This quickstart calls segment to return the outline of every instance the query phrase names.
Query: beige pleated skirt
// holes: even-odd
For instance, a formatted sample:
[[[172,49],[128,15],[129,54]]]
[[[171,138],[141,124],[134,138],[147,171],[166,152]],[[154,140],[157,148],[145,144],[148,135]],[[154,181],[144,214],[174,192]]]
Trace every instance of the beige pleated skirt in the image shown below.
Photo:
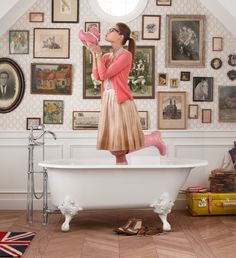
[[[120,104],[117,103],[114,89],[113,88],[109,89],[105,89],[103,97],[101,110],[100,115],[98,131],[97,149],[101,150],[118,151],[132,151],[137,149],[143,147],[144,143],[144,135],[141,126],[139,115],[135,104],[133,100],[128,100]]]

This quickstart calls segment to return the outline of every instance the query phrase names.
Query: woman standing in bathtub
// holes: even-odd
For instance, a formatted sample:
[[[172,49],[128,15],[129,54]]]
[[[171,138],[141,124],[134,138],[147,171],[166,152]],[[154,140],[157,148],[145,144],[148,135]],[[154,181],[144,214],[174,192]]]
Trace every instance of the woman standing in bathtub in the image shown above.
[[[97,149],[104,150],[109,150],[112,154],[116,156],[116,164],[127,164],[126,155],[128,153],[144,147],[155,146],[159,149],[161,155],[165,155],[166,151],[166,147],[161,138],[159,131],[153,132],[152,134],[144,136],[141,126],[139,115],[128,84],[128,79],[129,73],[132,68],[132,64],[134,59],[135,45],[134,39],[130,38],[131,30],[125,23],[117,23],[114,27],[110,28],[106,35],[105,40],[112,44],[112,53],[107,53],[102,56],[102,51],[99,45],[89,43],[88,46],[93,55],[93,74],[96,79],[102,81],[101,93],[102,101],[98,132]],[[128,40],[128,50],[122,48]]]

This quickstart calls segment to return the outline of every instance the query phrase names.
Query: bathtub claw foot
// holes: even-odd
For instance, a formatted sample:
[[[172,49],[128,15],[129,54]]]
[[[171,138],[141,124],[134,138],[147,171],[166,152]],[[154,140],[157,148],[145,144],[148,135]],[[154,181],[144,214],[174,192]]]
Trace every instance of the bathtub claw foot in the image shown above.
[[[78,211],[82,210],[82,208],[81,208],[77,205],[75,203],[70,197],[71,196],[66,196],[63,201],[61,205],[58,206],[58,207],[63,215],[64,215],[65,219],[64,223],[62,224],[61,229],[64,232],[66,232],[70,230],[70,225],[69,227],[70,222],[74,216],[78,213]]]
[[[170,199],[169,193],[165,192],[160,196],[160,197],[158,201],[155,201],[153,204],[149,205],[154,208],[154,212],[158,214],[163,224],[163,231],[169,231],[171,230],[171,226],[167,220],[167,216],[171,211],[172,207],[174,204]]]

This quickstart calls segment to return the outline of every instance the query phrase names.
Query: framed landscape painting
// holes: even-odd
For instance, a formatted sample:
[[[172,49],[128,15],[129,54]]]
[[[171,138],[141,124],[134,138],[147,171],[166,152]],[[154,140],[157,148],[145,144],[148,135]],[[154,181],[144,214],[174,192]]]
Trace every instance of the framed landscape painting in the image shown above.
[[[162,92],[158,92],[158,128],[161,129],[185,129],[186,127],[186,92],[174,91],[170,91],[168,92],[164,91]]]
[[[147,98],[154,98],[155,80],[155,64],[154,60],[155,52],[155,46],[137,46],[136,48],[134,60],[134,66],[129,75],[128,80],[128,84],[132,92],[132,95],[136,98],[144,99]],[[95,79],[92,74],[92,53],[84,47],[83,48],[83,98],[100,98],[101,96],[100,89],[101,91],[101,81]],[[102,46],[103,54],[110,52],[111,46]]]
[[[70,57],[70,29],[64,28],[59,29],[55,28],[35,28],[34,31],[33,55],[34,58],[47,58],[62,59],[66,59]]]
[[[167,42],[166,67],[205,67],[205,15],[167,15]]]
[[[219,102],[219,122],[230,122],[235,123],[236,121],[236,86],[219,86],[218,90]]]
[[[31,94],[50,94],[71,95],[72,93],[72,65],[70,64],[56,64],[38,63],[35,63],[31,64]]]

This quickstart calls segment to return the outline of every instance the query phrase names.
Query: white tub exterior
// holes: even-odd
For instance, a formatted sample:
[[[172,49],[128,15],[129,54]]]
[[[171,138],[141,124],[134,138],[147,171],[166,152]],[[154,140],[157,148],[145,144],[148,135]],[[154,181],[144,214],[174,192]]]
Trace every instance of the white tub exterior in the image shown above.
[[[129,165],[114,165],[114,160],[85,160],[81,161],[73,160],[60,160],[39,162],[39,165],[47,168],[49,186],[51,193],[52,203],[59,208],[63,205],[63,201],[66,196],[67,204],[69,197],[69,202],[76,207],[84,210],[91,209],[129,208],[140,208],[149,207],[154,204],[160,203],[160,201],[174,202],[180,189],[185,182],[191,170],[196,167],[207,165],[207,161],[201,160],[171,159],[155,157],[137,157],[129,160]]]

